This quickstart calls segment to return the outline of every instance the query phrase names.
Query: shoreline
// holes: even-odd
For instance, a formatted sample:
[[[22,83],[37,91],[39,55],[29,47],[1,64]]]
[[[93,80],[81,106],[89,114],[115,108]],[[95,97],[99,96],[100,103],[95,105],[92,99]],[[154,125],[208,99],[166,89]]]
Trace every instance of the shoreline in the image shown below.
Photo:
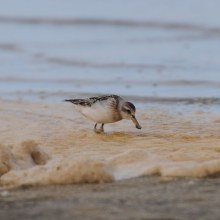
[[[65,98],[69,98],[73,99],[80,98],[86,98],[104,95],[109,94],[109,93],[103,94],[105,93],[101,93],[79,92],[47,92],[43,91],[39,92],[27,91],[29,92],[23,92],[9,93],[5,94],[2,98],[0,97],[1,100],[22,100],[31,101],[31,97],[39,97],[33,100],[34,101],[52,101],[57,102],[51,98],[53,97],[57,100],[61,100]],[[201,104],[208,105],[213,104],[220,105],[220,97],[170,97],[156,96],[126,95],[120,94],[118,95],[124,98],[122,99],[129,100],[134,102],[143,103],[150,103],[167,104],[171,103],[176,104],[180,103],[185,104]],[[10,96],[14,98],[9,99],[6,97],[10,97]],[[25,98],[29,96],[29,98]]]

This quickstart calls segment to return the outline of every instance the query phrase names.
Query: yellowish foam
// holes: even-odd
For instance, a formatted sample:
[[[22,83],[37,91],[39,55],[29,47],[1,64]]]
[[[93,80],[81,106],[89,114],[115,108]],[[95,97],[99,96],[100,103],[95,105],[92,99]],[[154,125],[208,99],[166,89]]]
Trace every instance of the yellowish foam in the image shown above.
[[[0,149],[0,166],[1,186],[15,186],[26,184],[57,184],[106,182],[147,175],[157,174],[166,177],[201,177],[220,172],[220,164],[219,125],[218,121],[220,117],[219,113],[186,114],[182,113],[171,114],[163,109],[153,108],[142,110],[137,110],[137,118],[143,129],[138,131],[132,122],[124,120],[113,124],[105,125],[105,130],[110,135],[98,135],[93,132],[94,124],[79,114],[70,103],[54,103],[0,100],[0,138],[1,142]]]

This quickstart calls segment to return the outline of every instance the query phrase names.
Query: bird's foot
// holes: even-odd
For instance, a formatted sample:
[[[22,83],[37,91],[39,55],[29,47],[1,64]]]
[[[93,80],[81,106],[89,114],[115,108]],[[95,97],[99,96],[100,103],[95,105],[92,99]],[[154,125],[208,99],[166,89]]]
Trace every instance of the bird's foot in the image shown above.
[[[99,128],[101,129],[98,129],[96,128],[97,124],[97,122],[94,127],[94,132],[98,134],[105,134],[104,131],[104,127],[103,129],[104,124],[101,124],[103,125]]]
[[[104,124],[102,124],[99,130],[101,133],[104,133]]]
[[[105,133],[99,130],[101,129],[95,129],[94,127],[94,132],[98,134],[100,134]]]

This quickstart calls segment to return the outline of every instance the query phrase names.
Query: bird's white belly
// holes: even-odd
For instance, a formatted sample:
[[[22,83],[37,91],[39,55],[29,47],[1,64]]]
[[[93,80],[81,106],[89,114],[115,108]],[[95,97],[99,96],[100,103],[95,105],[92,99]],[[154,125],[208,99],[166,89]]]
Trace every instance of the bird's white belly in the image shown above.
[[[112,115],[112,111],[109,107],[105,105],[106,103],[102,102],[104,103],[98,103],[92,106],[93,107],[76,106],[76,109],[82,114],[91,120],[97,123],[111,123],[116,122],[113,119]]]
[[[104,111],[104,109],[95,110],[91,108],[89,109],[90,108],[85,108],[84,110],[83,108],[82,114],[91,120],[97,123],[111,123],[113,122],[111,114],[109,114],[109,112]]]

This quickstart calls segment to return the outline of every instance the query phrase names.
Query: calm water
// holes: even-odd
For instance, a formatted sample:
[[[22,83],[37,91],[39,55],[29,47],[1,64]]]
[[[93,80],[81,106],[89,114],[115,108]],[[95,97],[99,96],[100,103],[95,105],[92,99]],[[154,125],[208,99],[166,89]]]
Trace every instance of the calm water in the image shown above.
[[[25,1],[9,1],[1,3],[0,14],[0,29],[4,31],[0,36],[0,98],[12,98],[61,100],[64,96],[72,97],[76,94],[90,93],[95,94],[116,93],[114,94],[146,97],[181,98],[192,98],[196,97],[205,98],[220,97],[220,17],[218,9],[220,5],[220,1],[186,1],[182,2],[162,1],[133,1],[107,2],[99,1],[87,2],[69,1],[52,1],[44,1],[33,2]]]

